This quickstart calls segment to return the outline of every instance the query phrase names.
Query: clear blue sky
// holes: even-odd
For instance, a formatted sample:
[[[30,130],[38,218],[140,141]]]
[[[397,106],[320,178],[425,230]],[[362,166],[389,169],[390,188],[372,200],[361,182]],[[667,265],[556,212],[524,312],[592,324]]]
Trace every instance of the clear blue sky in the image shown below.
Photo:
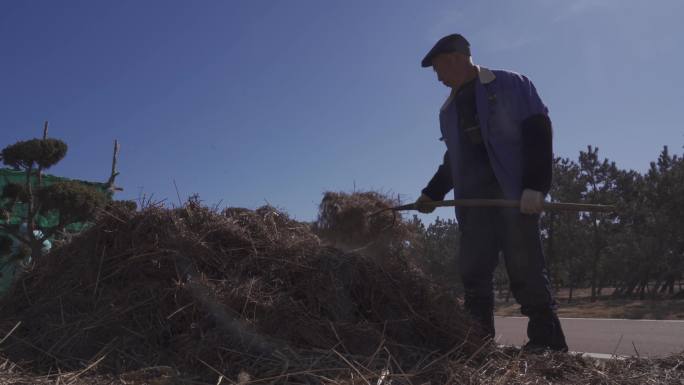
[[[574,157],[590,143],[622,167],[644,171],[665,144],[680,155],[684,144],[684,124],[681,117],[684,100],[684,22],[684,4],[681,0],[645,1],[611,0],[423,1],[0,1],[0,146],[40,135],[43,120],[50,120],[52,136],[65,140],[71,146],[67,158],[50,173],[89,180],[105,180],[108,176],[113,138],[122,142],[119,185],[125,189],[120,199],[135,199],[142,193],[177,203],[174,179],[183,198],[196,191],[207,203],[256,208],[267,201],[301,220],[313,219],[324,190],[375,189],[400,195],[405,201],[413,201],[440,163],[444,148],[439,138],[437,111],[448,92],[429,69],[420,68],[420,60],[438,38],[449,33],[460,32],[470,40],[475,63],[524,73],[534,81],[554,120],[556,155]],[[441,209],[439,216],[454,217],[451,209]]]

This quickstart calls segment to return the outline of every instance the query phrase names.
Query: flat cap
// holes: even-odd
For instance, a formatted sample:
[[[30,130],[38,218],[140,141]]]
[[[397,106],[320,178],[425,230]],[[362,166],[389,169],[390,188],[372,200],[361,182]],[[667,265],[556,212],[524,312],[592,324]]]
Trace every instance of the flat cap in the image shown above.
[[[451,34],[440,39],[432,48],[423,59],[421,63],[421,67],[428,67],[432,66],[432,59],[436,56],[443,53],[457,52],[465,55],[470,56],[470,44],[461,34]]]

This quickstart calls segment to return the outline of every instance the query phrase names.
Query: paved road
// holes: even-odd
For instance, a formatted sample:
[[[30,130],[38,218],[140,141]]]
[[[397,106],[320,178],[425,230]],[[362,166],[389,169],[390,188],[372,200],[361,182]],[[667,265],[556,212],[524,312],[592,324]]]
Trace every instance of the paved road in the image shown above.
[[[636,355],[635,346],[640,356],[661,356],[684,351],[684,321],[636,320],[612,319],[560,318],[571,351],[601,353],[623,355]],[[526,332],[527,318],[519,317],[496,317],[495,321],[498,343],[502,344],[519,346],[526,342]]]

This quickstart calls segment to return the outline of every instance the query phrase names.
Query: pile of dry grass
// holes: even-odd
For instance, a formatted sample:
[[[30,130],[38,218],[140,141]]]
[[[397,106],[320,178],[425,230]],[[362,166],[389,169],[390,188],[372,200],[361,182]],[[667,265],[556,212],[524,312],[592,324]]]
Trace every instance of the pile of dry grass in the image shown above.
[[[261,378],[300,372],[287,378],[307,381],[318,376],[334,378],[357,364],[369,371],[378,371],[390,364],[413,372],[440,356],[472,353],[481,345],[456,300],[425,280],[402,261],[386,257],[384,263],[355,252],[345,252],[324,245],[308,225],[291,220],[286,214],[267,206],[256,210],[228,209],[219,214],[193,201],[175,210],[153,207],[137,212],[118,209],[103,216],[94,227],[40,261],[31,273],[25,275],[1,305],[0,334],[20,325],[3,344],[3,352],[15,362],[30,362],[31,369],[40,371],[77,370],[97,361],[96,370],[117,373],[160,365],[170,365],[186,375],[205,380],[223,374],[234,379],[241,370]],[[429,376],[434,377],[434,365]]]
[[[572,385],[580,384],[603,385],[681,385],[684,380],[684,353],[664,358],[653,359],[635,358],[607,360],[602,361],[560,353],[526,356],[511,348],[491,354],[476,364],[465,360],[443,361],[436,364],[445,372],[439,379],[432,378],[432,382],[421,382],[427,379],[413,373],[403,372],[392,366],[373,372],[360,365],[351,364],[346,369],[346,373],[337,371],[337,378],[326,378],[323,372],[335,372],[335,369],[311,371],[305,376],[300,373],[285,373],[268,378],[254,378],[245,372],[239,373],[236,378],[219,377],[217,382],[205,382],[189,379],[170,367],[153,367],[128,372],[118,375],[88,373],[87,368],[73,372],[42,375],[29,374],[9,364],[0,365],[0,385],[119,385],[232,384],[244,385],[258,383],[311,383],[345,385],[366,384],[421,384],[426,383],[484,385],[499,384],[504,385],[537,385],[541,384]]]
[[[548,353],[541,355],[523,355],[517,349],[507,348],[478,365],[464,365],[460,362],[453,362],[448,365],[450,369],[447,382],[451,384],[471,384],[476,385],[495,384],[518,385],[546,384],[569,385],[583,384],[598,385],[680,385],[684,382],[684,354],[673,355],[669,357],[652,359],[644,358],[618,358],[607,360],[600,360],[585,358],[578,354],[556,353]]]
[[[369,258],[364,251],[345,252],[325,244],[318,235],[353,246],[373,242],[373,237],[385,236],[374,251],[400,252],[411,226],[403,222],[387,227],[391,214],[370,220],[368,214],[393,203],[380,195],[368,194],[326,194],[315,231],[271,207],[249,210],[232,208],[217,213],[192,200],[178,210],[151,206],[139,212],[113,207],[91,229],[42,260],[18,282],[13,293],[0,304],[0,353],[8,359],[0,359],[0,384],[182,384],[251,383],[382,384],[576,384],[680,384],[684,376],[682,355],[653,361],[635,359],[598,364],[572,355],[521,356],[516,350],[499,350],[481,342],[454,298],[425,279],[400,257]]]
[[[319,207],[319,215],[315,227],[316,232],[326,239],[338,244],[360,247],[372,243],[391,243],[391,238],[401,237],[405,231],[405,223],[398,221],[395,215],[388,209],[400,203],[376,192],[371,192],[347,193],[341,192],[326,192]]]
[[[393,260],[398,259],[415,262],[415,252],[420,241],[416,227],[416,223],[403,220],[400,214],[389,209],[402,203],[397,199],[392,199],[374,191],[351,193],[337,192],[326,192],[319,207],[319,215],[313,229],[315,233],[335,247],[345,250],[356,250],[380,260],[387,259]]]

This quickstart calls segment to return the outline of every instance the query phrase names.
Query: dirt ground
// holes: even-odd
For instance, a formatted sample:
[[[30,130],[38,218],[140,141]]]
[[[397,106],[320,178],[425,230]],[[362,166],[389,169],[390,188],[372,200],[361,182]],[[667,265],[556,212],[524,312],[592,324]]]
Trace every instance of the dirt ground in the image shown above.
[[[684,320],[684,299],[650,299],[640,300],[636,299],[614,298],[609,297],[612,290],[605,291],[609,295],[603,295],[595,302],[590,301],[590,289],[575,289],[572,302],[568,303],[568,289],[561,289],[556,295],[559,305],[558,316],[569,318],[608,318],[641,319]],[[497,298],[495,311],[497,316],[520,316],[519,306],[512,297],[506,302],[504,297]]]

